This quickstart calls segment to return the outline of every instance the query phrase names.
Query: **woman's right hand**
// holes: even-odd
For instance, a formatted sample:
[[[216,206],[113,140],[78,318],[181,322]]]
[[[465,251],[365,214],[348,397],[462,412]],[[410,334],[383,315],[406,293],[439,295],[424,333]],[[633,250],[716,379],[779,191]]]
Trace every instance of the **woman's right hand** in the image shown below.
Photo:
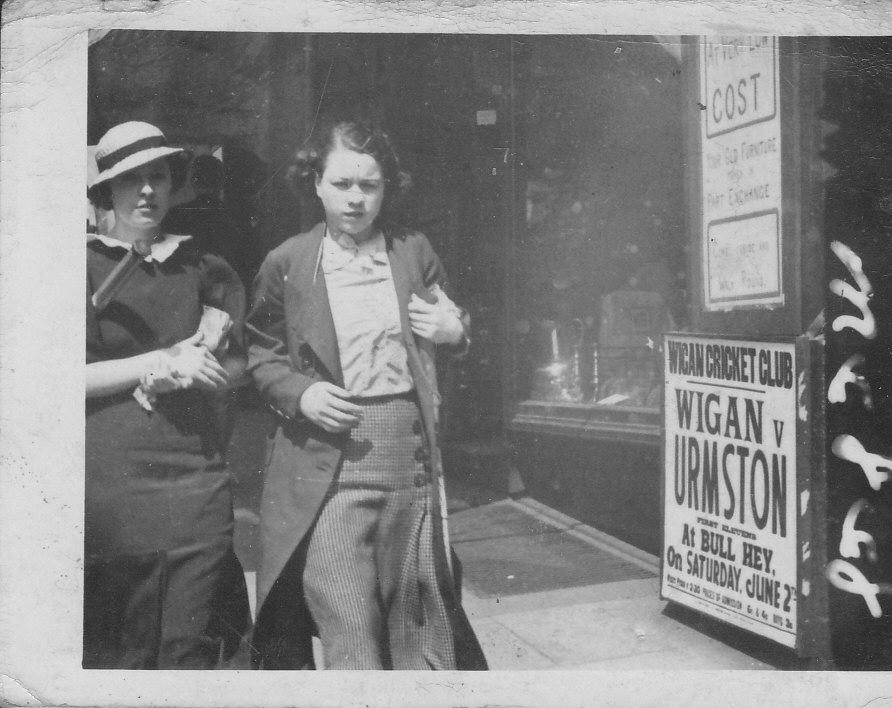
[[[227,387],[230,378],[224,368],[202,343],[202,335],[197,333],[167,349],[156,350],[121,359],[94,362],[87,364],[86,393],[88,398],[112,395],[138,387],[150,402],[154,395],[193,387],[212,392],[224,391]]]
[[[163,351],[166,358],[166,363],[172,379],[179,382],[178,388],[197,388],[207,391],[218,391],[224,389],[228,383],[228,375],[225,369],[202,343],[203,336],[201,331]],[[159,379],[158,383],[160,388],[165,388],[164,383]]]
[[[341,388],[330,382],[319,381],[312,384],[304,391],[299,400],[299,409],[305,417],[328,432],[333,433],[343,432],[356,426],[360,421],[362,413],[362,408],[352,403],[348,399],[350,395],[345,389]]]

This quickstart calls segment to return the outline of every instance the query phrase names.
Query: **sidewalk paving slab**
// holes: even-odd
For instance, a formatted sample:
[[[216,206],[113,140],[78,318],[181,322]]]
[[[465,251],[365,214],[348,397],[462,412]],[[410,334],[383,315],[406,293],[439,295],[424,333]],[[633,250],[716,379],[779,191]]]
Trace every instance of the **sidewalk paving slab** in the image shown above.
[[[664,611],[667,603],[659,599],[657,582],[652,582],[653,595],[641,595],[644,585],[637,580],[630,597],[628,583],[615,583],[627,587],[611,588],[603,585],[590,588],[574,588],[572,592],[537,593],[535,597],[512,596],[499,601],[477,598],[467,591],[464,605],[492,669],[639,669],[646,668],[666,670],[707,669],[771,669],[770,665],[668,616]]]

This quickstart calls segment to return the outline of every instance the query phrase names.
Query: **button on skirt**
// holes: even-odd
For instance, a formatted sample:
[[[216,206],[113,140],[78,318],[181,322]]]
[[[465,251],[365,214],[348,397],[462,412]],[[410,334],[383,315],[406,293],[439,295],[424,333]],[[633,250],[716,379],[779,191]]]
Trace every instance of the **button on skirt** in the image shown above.
[[[311,532],[303,574],[304,595],[322,644],[325,669],[425,669],[452,670],[456,669],[455,641],[434,565],[434,520],[431,513],[432,488],[417,399],[414,394],[353,400],[364,409],[361,423],[351,431],[335,483]]]

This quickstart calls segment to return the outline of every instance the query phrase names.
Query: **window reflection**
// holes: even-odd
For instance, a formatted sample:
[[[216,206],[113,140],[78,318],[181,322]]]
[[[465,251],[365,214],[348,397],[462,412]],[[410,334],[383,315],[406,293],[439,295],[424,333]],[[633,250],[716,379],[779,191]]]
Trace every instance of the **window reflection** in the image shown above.
[[[686,308],[682,108],[682,86],[678,60],[655,42],[584,37],[526,38],[519,56],[517,110],[523,227],[516,255],[515,363],[521,400],[660,408],[662,392],[661,332],[683,327]]]

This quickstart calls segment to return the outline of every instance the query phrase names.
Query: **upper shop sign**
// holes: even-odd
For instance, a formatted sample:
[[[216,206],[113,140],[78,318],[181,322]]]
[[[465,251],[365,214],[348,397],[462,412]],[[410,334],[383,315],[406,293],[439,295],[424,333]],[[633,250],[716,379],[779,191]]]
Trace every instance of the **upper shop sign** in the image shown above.
[[[702,39],[700,45],[701,84],[700,111],[701,116],[703,265],[706,309],[712,311],[748,307],[769,307],[783,305],[781,245],[781,137],[777,87],[779,71],[776,38],[767,36],[723,36]]]
[[[801,380],[795,343],[749,341],[689,335],[666,335],[665,348],[664,532],[661,595],[795,648],[798,628],[797,501],[797,417]]]
[[[770,120],[776,116],[776,91],[775,78],[771,61],[775,52],[776,38],[768,36],[732,36],[703,40],[703,70],[707,103],[707,136],[713,138],[723,133],[762,121]]]

